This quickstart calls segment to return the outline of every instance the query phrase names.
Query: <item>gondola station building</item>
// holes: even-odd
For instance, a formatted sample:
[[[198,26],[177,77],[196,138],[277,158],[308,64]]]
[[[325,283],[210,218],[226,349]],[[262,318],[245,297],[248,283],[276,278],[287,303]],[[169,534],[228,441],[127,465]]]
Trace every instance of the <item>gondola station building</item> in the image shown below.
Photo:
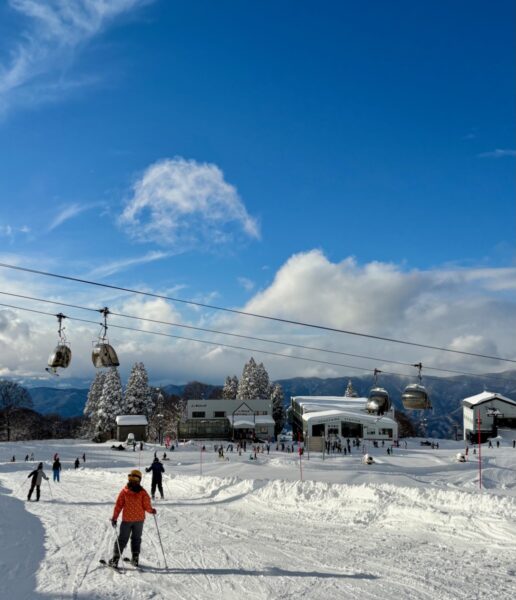
[[[246,439],[250,440],[259,439],[264,441],[271,440],[274,435],[275,422],[272,416],[272,403],[270,399],[254,399],[250,400],[234,399],[201,399],[193,400],[187,400],[184,416],[179,425],[179,437],[186,439]]]
[[[393,441],[398,439],[398,425],[395,419],[393,407],[381,415],[369,413],[366,408],[369,398],[362,397],[340,396],[293,396],[291,400],[290,412],[292,420],[294,440],[300,435],[311,450],[316,451],[322,451],[325,439],[331,438],[357,438],[361,439]]]
[[[482,444],[489,438],[493,438],[503,431],[510,430],[511,436],[516,437],[516,401],[497,393],[485,391],[479,394],[466,398],[462,401],[463,409],[463,431],[464,439],[474,444],[478,442],[480,429],[480,437]]]

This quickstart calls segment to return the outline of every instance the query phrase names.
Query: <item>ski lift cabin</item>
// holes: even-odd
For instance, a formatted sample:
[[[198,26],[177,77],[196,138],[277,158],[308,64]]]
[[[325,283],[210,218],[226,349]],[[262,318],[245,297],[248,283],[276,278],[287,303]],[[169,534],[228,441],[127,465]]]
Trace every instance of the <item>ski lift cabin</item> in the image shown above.
[[[49,373],[57,375],[57,368],[67,368],[71,361],[72,355],[70,345],[67,341],[64,333],[64,329],[62,322],[66,317],[64,314],[60,313],[56,315],[59,324],[58,331],[59,341],[53,352],[49,357],[46,369]]]
[[[106,307],[99,311],[104,317],[104,323],[101,325],[102,331],[92,351],[92,362],[96,368],[103,368],[116,367],[120,364],[116,353],[113,347],[108,343],[107,336],[107,332],[108,328],[107,323],[107,317],[109,313],[109,309]]]
[[[366,410],[370,413],[374,413],[379,415],[383,414],[390,409],[390,400],[388,392],[384,388],[378,387],[374,387],[370,390],[366,406]]]
[[[120,364],[116,353],[113,347],[109,344],[105,342],[98,342],[94,347],[92,351],[92,362],[96,368],[109,367],[116,367]]]
[[[411,410],[427,410],[432,408],[428,394],[425,387],[422,385],[414,383],[407,386],[402,395],[402,401],[404,408]]]
[[[422,367],[422,363],[419,363],[412,365],[418,369],[418,373],[419,383],[408,384],[405,389],[401,397],[404,408],[411,410],[428,410],[432,408],[428,393],[425,387],[421,384],[422,378],[421,373]]]

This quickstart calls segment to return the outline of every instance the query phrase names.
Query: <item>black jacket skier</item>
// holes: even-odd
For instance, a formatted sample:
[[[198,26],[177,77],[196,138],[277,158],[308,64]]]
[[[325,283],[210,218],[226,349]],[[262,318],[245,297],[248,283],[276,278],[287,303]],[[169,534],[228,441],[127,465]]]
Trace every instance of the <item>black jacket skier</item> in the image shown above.
[[[162,482],[162,475],[165,471],[163,465],[156,456],[153,462],[150,467],[146,468],[146,472],[152,472],[151,495],[153,500],[155,497],[156,486],[160,493],[162,500],[164,497]]]
[[[33,492],[36,487],[36,501],[39,501],[40,497],[40,490],[41,482],[43,478],[47,480],[49,479],[43,471],[43,463],[40,462],[36,470],[32,471],[28,476],[28,479],[32,477],[31,486],[28,495],[28,500],[30,501]]]

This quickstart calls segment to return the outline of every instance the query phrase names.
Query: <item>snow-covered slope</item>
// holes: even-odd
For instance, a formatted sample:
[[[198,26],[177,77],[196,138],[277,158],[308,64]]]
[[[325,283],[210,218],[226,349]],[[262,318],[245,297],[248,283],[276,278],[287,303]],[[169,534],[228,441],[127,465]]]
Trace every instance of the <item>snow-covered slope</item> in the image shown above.
[[[514,598],[516,585],[516,449],[505,441],[499,449],[483,449],[485,489],[478,491],[478,463],[470,451],[470,462],[457,464],[455,457],[461,443],[445,442],[438,451],[419,446],[417,439],[388,457],[384,449],[368,449],[377,462],[369,466],[361,464],[359,452],[349,457],[304,456],[301,466],[299,456],[272,451],[251,461],[248,454],[229,453],[229,460],[219,460],[210,443],[202,457],[197,444],[183,445],[166,460],[165,500],[156,502],[158,520],[146,519],[141,558],[144,570],[116,573],[98,564],[100,558],[109,558],[115,537],[109,521],[116,495],[125,483],[128,469],[150,465],[155,447],[137,453],[112,451],[109,446],[59,440],[54,442],[0,444],[0,458],[21,457],[33,451],[37,460],[44,460],[48,475],[53,453],[58,451],[65,465],[60,484],[43,482],[41,502],[25,503],[31,463],[0,463],[0,508],[2,597],[13,599],[145,599],[149,598],[228,599],[324,598],[405,599]],[[87,459],[78,471],[73,468],[72,461],[86,451]],[[157,533],[157,525],[165,551],[166,566]],[[147,474],[142,485],[147,488],[151,485]]]

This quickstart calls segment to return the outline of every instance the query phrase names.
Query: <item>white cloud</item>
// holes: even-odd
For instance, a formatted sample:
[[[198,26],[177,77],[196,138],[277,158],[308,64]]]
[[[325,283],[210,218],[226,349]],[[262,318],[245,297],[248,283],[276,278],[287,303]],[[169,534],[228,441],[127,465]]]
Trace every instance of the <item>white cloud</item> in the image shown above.
[[[478,157],[483,158],[497,158],[512,157],[516,157],[516,150],[510,149],[494,149],[496,150],[478,154]]]
[[[251,291],[253,290],[255,286],[255,282],[254,282],[248,278],[244,277],[238,277],[238,282],[241,287],[247,291]]]
[[[63,206],[58,213],[54,218],[48,228],[48,232],[53,230],[65,222],[86,211],[98,205],[83,205],[76,203],[74,203],[70,205]]]
[[[133,239],[144,242],[156,242],[178,251],[202,247],[216,249],[222,245],[234,242],[242,233],[249,238],[259,238],[259,228],[256,220],[249,215],[234,186],[226,182],[222,171],[214,164],[202,163],[178,157],[159,161],[148,167],[141,178],[135,183],[132,196],[119,219],[121,225]]]
[[[135,266],[157,261],[167,257],[169,254],[165,252],[156,251],[152,251],[143,256],[117,260],[109,263],[103,263],[102,265],[91,270],[87,277],[104,277],[115,274],[115,273],[126,270]]]
[[[13,226],[9,224],[0,224],[0,237],[4,237],[10,239],[8,240],[13,241],[17,233],[21,233],[26,234],[30,233],[30,229],[28,226],[24,225],[20,227]]]
[[[5,112],[15,101],[36,102],[58,98],[63,92],[77,86],[91,83],[91,76],[79,81],[70,81],[63,75],[65,68],[73,57],[76,50],[97,35],[116,18],[150,1],[149,0],[10,0],[8,5],[23,18],[24,26],[20,34],[18,43],[11,48],[9,60],[0,67],[0,112]]]
[[[353,257],[333,263],[319,249],[294,255],[283,264],[268,287],[253,296],[241,309],[246,311],[300,321],[482,354],[514,357],[515,305],[512,283],[516,278],[516,269],[445,269],[407,271],[397,265],[377,262],[360,265]],[[258,348],[364,368],[370,372],[376,367],[384,371],[415,375],[414,369],[381,361],[387,359],[411,363],[423,361],[423,375],[436,375],[426,367],[434,367],[484,373],[513,368],[509,364],[307,328],[203,309],[193,310],[182,304],[130,295],[117,291],[73,284],[0,269],[0,289],[47,299],[60,299],[71,304],[97,308],[108,306],[111,311],[175,323],[180,323],[379,358],[375,361],[280,346],[112,316],[108,320],[110,341],[120,355],[122,376],[126,378],[135,361],[144,361],[152,382],[184,383],[193,379],[222,384],[227,374],[240,376],[244,364],[252,355],[266,366],[272,379],[297,376],[334,377],[365,373],[349,368],[291,360],[259,353]],[[3,364],[10,376],[43,375],[47,359],[57,340],[57,323],[55,317],[15,311],[0,307],[0,338]],[[95,372],[90,360],[91,344],[99,330],[100,315],[63,307],[64,314],[90,320],[95,324],[66,320],[67,335],[72,345],[73,359],[70,368],[63,372],[59,382],[65,384],[69,377],[92,378]],[[0,302],[27,307],[55,314],[61,307],[1,296]],[[133,328],[210,341],[212,345],[119,329],[113,325],[126,325]],[[36,260],[3,256],[0,260],[50,270],[53,265],[38,264]],[[174,291],[147,288],[143,283],[131,287],[162,294],[177,295]],[[251,350],[228,349],[220,344],[247,347]],[[212,301],[201,298],[211,304],[228,305],[219,299]],[[183,289],[181,297],[189,298]]]

